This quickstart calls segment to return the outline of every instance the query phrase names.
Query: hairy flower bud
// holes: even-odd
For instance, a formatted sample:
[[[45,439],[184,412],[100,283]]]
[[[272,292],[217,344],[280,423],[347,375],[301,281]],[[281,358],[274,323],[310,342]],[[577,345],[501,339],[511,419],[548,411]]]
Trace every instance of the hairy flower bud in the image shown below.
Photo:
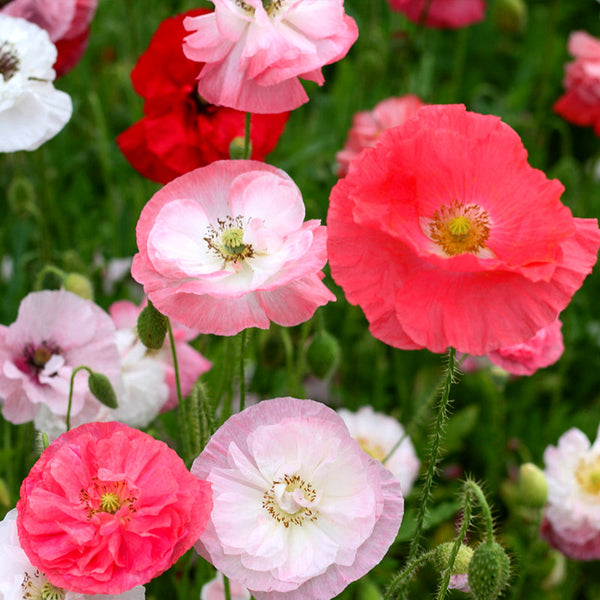
[[[75,272],[72,272],[67,274],[63,282],[62,287],[67,291],[74,293],[83,298],[89,300],[93,300],[94,295],[92,283],[86,276]]]
[[[453,564],[451,574],[455,575],[467,573],[470,562],[473,555],[473,550],[468,546],[462,543]],[[439,545],[436,549],[435,558],[435,562],[439,570],[443,572],[448,568],[451,554],[454,546],[454,542],[447,542]]]
[[[88,386],[94,397],[107,407],[114,409],[118,408],[118,403],[116,394],[109,379],[105,375],[96,372],[92,372],[89,377],[88,382]]]
[[[339,343],[335,337],[324,330],[317,333],[313,338],[308,348],[306,357],[310,372],[320,379],[324,379],[335,369],[339,362],[340,358],[340,348]]]
[[[523,30],[525,26],[527,18],[527,7],[524,0],[496,0],[492,12],[492,16],[495,23],[499,29],[505,32],[510,33],[518,32]]]
[[[468,582],[471,588],[473,596],[476,600],[495,600],[507,584],[510,576],[510,561],[508,556],[502,547],[497,542],[483,542],[475,549],[468,568]]]
[[[167,330],[167,317],[159,312],[149,301],[148,304],[141,312],[137,321],[137,329],[138,335],[143,344],[148,348],[158,350],[163,346]]]
[[[532,463],[526,463],[520,466],[519,475],[519,485],[521,498],[524,503],[534,508],[542,508],[546,503],[548,492],[548,483],[542,470]]]

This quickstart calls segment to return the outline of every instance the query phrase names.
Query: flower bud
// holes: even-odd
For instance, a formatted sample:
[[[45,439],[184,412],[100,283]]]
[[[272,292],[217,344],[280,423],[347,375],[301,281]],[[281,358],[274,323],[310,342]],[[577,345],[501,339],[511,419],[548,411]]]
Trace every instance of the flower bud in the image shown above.
[[[492,17],[497,27],[501,30],[507,33],[513,33],[521,31],[525,28],[527,17],[527,7],[524,0],[496,0],[493,7]]]
[[[236,136],[238,137],[234,137],[230,143],[229,150],[229,155],[232,160],[241,159],[245,158],[244,150],[245,142],[245,138],[241,136]],[[250,143],[250,148],[249,153],[252,154],[252,147]]]
[[[519,472],[519,486],[521,499],[524,503],[533,508],[542,508],[546,503],[548,492],[548,482],[542,470],[532,463],[526,463],[521,465]]]
[[[306,359],[311,373],[320,379],[326,378],[336,367],[339,362],[340,356],[340,348],[339,343],[335,337],[323,329],[314,336],[307,350]]]
[[[461,544],[454,562],[451,573],[453,575],[464,574],[468,572],[469,564],[473,555],[473,549],[464,544]],[[447,542],[442,544],[441,544],[436,548],[435,559],[436,564],[440,572],[444,572],[448,568],[451,554],[454,546],[454,542]]]
[[[88,378],[88,386],[91,392],[101,403],[110,408],[115,409],[118,407],[118,403],[116,395],[111,383],[105,375],[93,371]]]
[[[3,478],[0,478],[0,506],[5,508],[9,508],[12,506],[10,498],[10,495],[7,484]]]
[[[143,344],[148,348],[158,350],[163,346],[167,330],[167,317],[162,314],[153,306],[151,302],[148,302],[148,305],[143,309],[138,317],[137,324],[137,329],[138,335]]]
[[[94,293],[93,291],[93,287],[90,280],[83,275],[75,272],[72,272],[67,274],[63,281],[62,287],[67,291],[74,293],[83,298],[89,300],[93,300]]]
[[[504,549],[497,542],[482,542],[475,550],[468,567],[468,582],[475,600],[495,600],[507,584],[510,576],[510,560]]]

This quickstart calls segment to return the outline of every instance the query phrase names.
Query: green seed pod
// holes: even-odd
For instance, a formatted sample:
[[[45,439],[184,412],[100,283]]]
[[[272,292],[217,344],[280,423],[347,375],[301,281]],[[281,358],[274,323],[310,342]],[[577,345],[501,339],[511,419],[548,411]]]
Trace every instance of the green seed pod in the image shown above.
[[[157,350],[163,346],[167,330],[167,317],[161,314],[149,301],[148,304],[141,312],[137,321],[137,330],[139,338],[147,348]]]
[[[243,159],[245,158],[244,151],[245,137],[238,136],[233,138],[230,144],[229,149],[229,155],[232,160]],[[250,154],[252,153],[252,149],[250,144]]]
[[[118,403],[116,394],[109,380],[105,375],[96,372],[92,372],[89,377],[88,382],[88,386],[91,392],[101,403],[110,408],[115,409],[118,407]]]
[[[72,272],[67,274],[63,282],[62,287],[67,291],[74,293],[83,298],[89,300],[93,300],[94,295],[92,283],[87,277],[78,273]]]
[[[521,465],[519,472],[519,486],[520,496],[523,503],[533,508],[542,508],[546,503],[548,492],[548,482],[543,472],[537,466],[532,463],[526,463]]]
[[[473,554],[473,549],[464,544],[461,544],[453,565],[451,575],[466,574]],[[435,562],[440,572],[445,572],[449,565],[450,557],[455,542],[448,542],[439,545],[436,549],[435,558]]]
[[[326,378],[338,365],[340,358],[340,348],[339,343],[335,337],[326,331],[322,330],[315,335],[308,347],[306,355],[307,363],[312,374],[321,379]]]
[[[510,576],[510,560],[504,549],[497,542],[483,542],[475,549],[468,568],[468,582],[475,600],[495,600],[506,586]]]

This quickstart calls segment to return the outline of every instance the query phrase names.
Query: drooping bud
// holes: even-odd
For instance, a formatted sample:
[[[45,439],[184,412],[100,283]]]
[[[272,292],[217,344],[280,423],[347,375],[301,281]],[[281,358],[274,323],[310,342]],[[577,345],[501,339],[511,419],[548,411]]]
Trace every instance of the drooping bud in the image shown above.
[[[67,291],[74,293],[83,298],[89,300],[93,300],[94,294],[92,283],[86,276],[75,272],[72,272],[67,274],[63,281],[63,288]]]
[[[453,565],[451,572],[451,575],[466,574],[473,554],[473,549],[464,544],[461,544]],[[451,554],[454,546],[454,542],[447,542],[437,546],[435,554],[435,562],[440,572],[445,572],[449,565]]]
[[[93,372],[89,375],[88,382],[88,386],[91,392],[101,403],[110,408],[115,409],[118,407],[118,403],[116,394],[110,381],[104,374]]]
[[[468,566],[468,582],[475,600],[496,600],[503,589],[507,585],[510,575],[510,560],[504,549],[496,542],[482,542],[475,550]]]
[[[525,27],[527,19],[527,7],[524,0],[496,0],[492,9],[492,18],[498,28],[507,33],[513,33],[522,31]]]
[[[542,508],[546,503],[548,492],[548,482],[542,470],[532,463],[526,463],[521,465],[519,472],[519,487],[521,499],[524,503],[533,508]]]
[[[149,300],[147,306],[143,309],[138,317],[137,324],[137,330],[139,338],[147,348],[157,350],[163,346],[167,330],[167,317],[160,313]]]
[[[340,358],[340,348],[339,343],[335,337],[323,329],[317,333],[313,338],[308,347],[306,357],[307,363],[311,373],[320,379],[326,378],[338,365]]]

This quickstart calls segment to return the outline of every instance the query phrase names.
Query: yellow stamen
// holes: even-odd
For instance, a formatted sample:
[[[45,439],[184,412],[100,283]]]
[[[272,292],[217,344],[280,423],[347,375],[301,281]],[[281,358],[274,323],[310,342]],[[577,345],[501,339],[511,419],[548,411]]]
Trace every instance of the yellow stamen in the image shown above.
[[[596,457],[588,462],[584,459],[581,460],[576,471],[576,479],[583,490],[588,494],[596,496],[600,495],[600,457]]]

